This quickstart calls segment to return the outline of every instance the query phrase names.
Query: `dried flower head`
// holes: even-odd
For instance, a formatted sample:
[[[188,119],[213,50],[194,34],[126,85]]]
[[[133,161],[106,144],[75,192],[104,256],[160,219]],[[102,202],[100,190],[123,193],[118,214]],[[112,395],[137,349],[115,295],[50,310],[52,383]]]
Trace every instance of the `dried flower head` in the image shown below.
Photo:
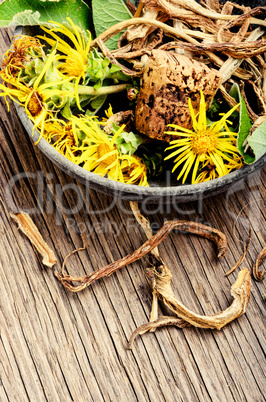
[[[30,67],[35,68],[37,59],[41,59],[43,61],[45,57],[42,46],[37,38],[26,35],[16,36],[9,50],[5,53],[3,58],[1,74],[9,76],[9,75],[16,76],[19,74],[22,75],[24,69],[30,70]]]

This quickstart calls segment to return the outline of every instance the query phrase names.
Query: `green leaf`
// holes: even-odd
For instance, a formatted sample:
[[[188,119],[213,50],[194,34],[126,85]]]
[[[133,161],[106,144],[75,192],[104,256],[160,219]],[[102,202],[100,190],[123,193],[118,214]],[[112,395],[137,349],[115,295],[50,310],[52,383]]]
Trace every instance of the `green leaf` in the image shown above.
[[[94,109],[91,113],[92,115],[96,114],[103,105],[106,100],[107,96],[108,95],[102,95],[97,97],[91,101],[90,106],[93,110]]]
[[[48,23],[52,20],[61,23],[65,22],[67,17],[70,17],[75,24],[81,27],[83,30],[91,28],[91,9],[81,0],[74,0],[70,1],[66,0],[50,0],[46,1],[36,0],[4,0],[0,5],[0,26],[4,27],[8,26],[27,25],[33,26],[34,25],[49,25]]]
[[[251,120],[250,119],[248,115],[247,108],[244,100],[240,92],[240,89],[238,84],[234,84],[229,93],[229,94],[237,100],[237,102],[240,102],[240,107],[239,128],[237,142],[237,146],[240,153],[244,158],[245,163],[250,164],[254,162],[255,161],[255,157],[245,152],[244,142],[249,133],[252,126]]]
[[[110,27],[124,20],[132,18],[132,15],[126,6],[123,0],[92,0],[93,20],[95,31],[98,37],[99,35]],[[107,47],[111,50],[117,49],[117,43],[121,35],[121,32],[110,39],[106,43]]]
[[[258,159],[266,153],[266,121],[264,121],[252,134],[248,139],[247,141],[250,146],[252,149],[255,155],[256,160]]]
[[[118,136],[115,142],[116,145],[118,150],[121,155],[133,155],[139,146],[143,141],[142,137],[139,135],[132,132],[128,132],[122,131]],[[114,135],[117,131],[118,131],[120,127],[113,123],[113,127],[112,131]]]

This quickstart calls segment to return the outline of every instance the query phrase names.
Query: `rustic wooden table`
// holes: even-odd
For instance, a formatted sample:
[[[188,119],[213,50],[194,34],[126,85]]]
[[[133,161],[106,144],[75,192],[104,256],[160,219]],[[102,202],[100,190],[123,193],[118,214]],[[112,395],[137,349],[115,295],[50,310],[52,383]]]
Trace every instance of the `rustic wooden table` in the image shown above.
[[[265,377],[263,308],[266,285],[252,280],[251,299],[245,314],[219,331],[169,327],[160,329],[153,333],[137,337],[132,350],[126,350],[126,344],[135,328],[148,321],[152,301],[149,283],[145,275],[146,259],[138,261],[112,275],[93,284],[82,292],[74,294],[64,289],[55,277],[52,269],[44,269],[38,254],[10,217],[10,212],[22,210],[30,213],[39,230],[58,257],[57,270],[70,251],[82,246],[80,231],[84,234],[87,247],[69,259],[66,266],[68,272],[84,275],[122,257],[136,249],[146,240],[143,232],[131,215],[129,203],[89,190],[59,170],[34,146],[21,124],[12,103],[8,113],[5,101],[0,98],[0,268],[1,272],[0,291],[1,316],[0,335],[1,374],[0,397],[1,401],[128,401],[263,401],[265,396]],[[221,311],[231,303],[230,287],[237,277],[237,272],[225,278],[225,273],[241,255],[251,224],[252,236],[250,249],[242,266],[251,269],[252,265],[265,243],[265,171],[259,171],[221,195],[201,202],[169,206],[148,206],[146,212],[155,228],[161,226],[164,220],[187,219],[205,223],[220,229],[227,235],[229,247],[225,257],[217,261],[214,248],[208,240],[194,236],[173,233],[159,246],[162,257],[172,269],[174,290],[177,298],[194,311],[208,315]],[[10,32],[2,29],[0,33],[0,58],[10,45]]]

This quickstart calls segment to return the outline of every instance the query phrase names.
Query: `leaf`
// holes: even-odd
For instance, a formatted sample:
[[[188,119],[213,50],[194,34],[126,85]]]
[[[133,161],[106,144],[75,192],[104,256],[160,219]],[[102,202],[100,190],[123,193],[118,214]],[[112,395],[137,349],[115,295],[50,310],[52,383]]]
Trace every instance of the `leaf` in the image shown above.
[[[27,25],[33,26],[34,25],[47,25],[52,20],[61,23],[65,22],[67,17],[70,17],[75,24],[81,27],[81,29],[90,29],[92,24],[91,21],[91,9],[81,0],[74,0],[70,1],[66,0],[50,0],[46,1],[36,0],[4,0],[0,5],[0,26],[4,27],[8,26]]]
[[[245,153],[244,148],[244,142],[249,133],[251,128],[252,128],[252,124],[250,119],[248,115],[247,108],[244,100],[240,92],[240,89],[238,84],[234,84],[231,89],[229,93],[229,94],[237,100],[237,102],[240,102],[239,128],[237,142],[237,146],[238,150],[240,153],[244,158],[245,163],[250,164],[254,162],[255,161],[255,157],[247,153]]]
[[[119,22],[132,18],[132,15],[126,6],[123,0],[92,0],[93,20],[95,31],[97,36],[112,26]],[[107,47],[111,50],[117,49],[117,43],[121,35],[121,32],[110,39],[106,43]]]
[[[90,115],[95,115],[100,109],[103,105],[106,100],[107,96],[108,95],[102,95],[95,98],[91,101],[90,106],[94,110],[90,112]]]
[[[256,160],[263,156],[266,152],[266,121],[263,122],[252,134],[247,140],[255,155]]]
[[[132,132],[126,132],[122,131],[118,136],[115,142],[116,145],[121,155],[133,155],[139,146],[143,141],[143,138],[139,135]],[[118,131],[120,127],[113,123],[113,131],[112,129],[113,134],[114,134]]]

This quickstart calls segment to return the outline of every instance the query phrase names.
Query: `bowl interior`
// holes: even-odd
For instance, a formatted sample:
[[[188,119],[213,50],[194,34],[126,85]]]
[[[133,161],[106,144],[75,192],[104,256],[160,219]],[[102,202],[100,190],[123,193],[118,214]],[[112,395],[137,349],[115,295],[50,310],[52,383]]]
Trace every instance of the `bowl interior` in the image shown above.
[[[98,176],[98,175],[88,171],[70,161],[54,149],[46,140],[42,138],[37,145],[40,150],[54,163],[65,172],[74,178],[95,190],[116,197],[133,201],[144,201],[147,203],[157,203],[161,202],[166,203],[195,201],[199,199],[216,195],[229,189],[232,185],[241,180],[265,165],[266,159],[265,155],[251,165],[247,165],[236,171],[232,172],[225,176],[206,182],[191,185],[191,184],[182,185],[175,182],[171,179],[171,174],[170,170],[166,170],[160,177],[149,180],[150,187],[143,187],[135,185],[129,185]],[[15,104],[18,115],[30,138],[35,142],[39,139],[39,134],[36,129],[32,137],[32,123],[28,118],[23,107]],[[33,36],[40,32],[38,27],[17,27],[15,31],[15,35],[26,34]]]

